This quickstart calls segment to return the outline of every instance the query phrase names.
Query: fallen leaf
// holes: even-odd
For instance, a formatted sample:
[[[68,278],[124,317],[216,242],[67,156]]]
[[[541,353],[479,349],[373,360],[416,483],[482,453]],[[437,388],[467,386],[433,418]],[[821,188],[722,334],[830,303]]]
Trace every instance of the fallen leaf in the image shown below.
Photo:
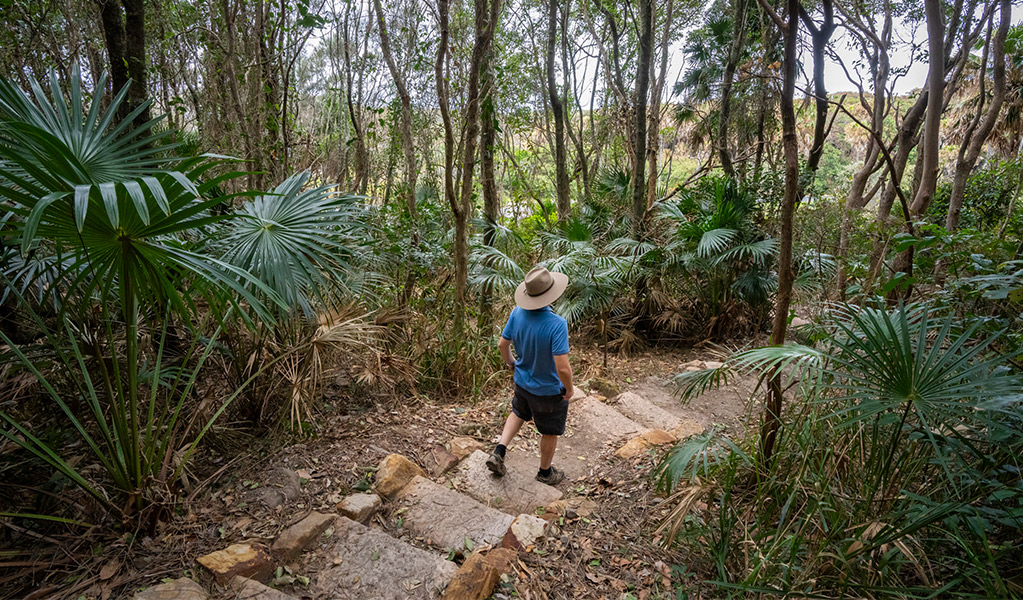
[[[101,581],[106,581],[115,575],[122,565],[119,559],[114,559],[104,565],[100,571],[99,577]]]

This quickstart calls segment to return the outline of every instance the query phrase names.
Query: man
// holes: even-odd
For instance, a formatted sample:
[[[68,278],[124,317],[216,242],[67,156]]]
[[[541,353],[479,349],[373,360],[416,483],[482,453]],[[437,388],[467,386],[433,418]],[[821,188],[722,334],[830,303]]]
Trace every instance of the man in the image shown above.
[[[516,307],[512,312],[503,331],[499,346],[505,364],[512,370],[515,387],[511,413],[506,421],[499,442],[486,463],[491,472],[498,477],[505,475],[504,461],[507,448],[525,422],[532,420],[541,436],[540,447],[541,457],[536,479],[548,485],[555,485],[564,479],[564,473],[552,466],[559,435],[564,433],[570,397],[574,389],[572,369],[568,358],[569,348],[567,323],[565,319],[555,314],[550,305],[562,295],[568,284],[568,277],[560,273],[552,273],[538,265],[530,271],[515,292]],[[512,345],[518,357],[517,361],[511,354]]]

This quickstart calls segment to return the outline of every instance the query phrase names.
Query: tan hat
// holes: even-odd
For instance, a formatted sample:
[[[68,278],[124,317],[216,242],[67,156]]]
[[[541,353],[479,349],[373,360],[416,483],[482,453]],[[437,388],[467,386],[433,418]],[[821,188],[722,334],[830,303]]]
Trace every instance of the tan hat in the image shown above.
[[[528,310],[536,310],[549,305],[559,298],[567,288],[569,281],[567,275],[556,272],[552,273],[542,266],[537,266],[528,272],[523,283],[518,286],[515,292],[515,303],[521,308]]]

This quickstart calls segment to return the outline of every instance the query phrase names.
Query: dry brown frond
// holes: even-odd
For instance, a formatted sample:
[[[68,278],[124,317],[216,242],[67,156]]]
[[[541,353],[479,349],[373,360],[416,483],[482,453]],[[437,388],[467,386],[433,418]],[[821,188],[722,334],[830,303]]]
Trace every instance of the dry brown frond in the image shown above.
[[[673,544],[684,524],[686,517],[697,507],[698,503],[714,489],[714,485],[696,483],[673,494],[665,502],[673,507],[655,531],[655,535],[660,533],[667,532],[662,538],[662,544],[666,546]]]

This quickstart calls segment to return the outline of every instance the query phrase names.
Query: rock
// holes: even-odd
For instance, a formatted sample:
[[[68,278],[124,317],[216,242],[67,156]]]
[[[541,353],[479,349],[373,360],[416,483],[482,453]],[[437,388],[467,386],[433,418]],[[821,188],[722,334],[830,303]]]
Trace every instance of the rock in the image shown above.
[[[451,439],[448,445],[450,452],[456,456],[460,460],[465,458],[477,450],[483,450],[486,446],[481,442],[471,437],[461,436]]]
[[[326,550],[327,566],[317,571],[313,585],[321,598],[391,600],[433,600],[457,571],[458,566],[431,552],[417,548],[377,530],[373,530],[344,517],[338,517],[332,544]]]
[[[272,547],[273,555],[283,562],[288,563],[298,557],[305,548],[319,537],[335,520],[335,516],[313,512],[297,523],[289,527],[278,536]]]
[[[515,517],[482,504],[472,498],[422,477],[416,477],[403,488],[397,498],[406,509],[402,516],[404,524],[418,536],[423,538],[436,547],[461,551],[466,548],[468,539],[475,546],[499,544]]]
[[[507,473],[502,477],[494,477],[485,465],[488,455],[478,449],[464,461],[455,473],[453,481],[458,489],[484,504],[495,507],[509,514],[533,513],[536,509],[562,497],[562,493],[555,488],[536,481],[537,460],[522,452],[511,449],[506,458]]]
[[[696,421],[688,420],[683,420],[680,425],[671,430],[671,434],[678,440],[683,440],[693,435],[697,435],[704,432],[705,427]]]
[[[589,397],[579,402],[570,413],[570,418],[574,421],[578,428],[586,429],[608,441],[632,436],[643,432],[646,428],[630,419],[611,407],[593,398]]]
[[[590,379],[588,382],[588,387],[599,394],[609,398],[613,398],[621,394],[620,388],[615,384],[605,379],[595,377]]]
[[[642,396],[632,392],[625,392],[617,397],[616,407],[620,412],[636,422],[648,427],[670,430],[682,423],[680,418],[648,400]]]
[[[578,387],[574,386],[572,395],[569,400],[571,404],[586,397],[587,395],[583,390]]]
[[[432,462],[430,469],[431,474],[436,477],[446,473],[457,465],[460,459],[456,455],[449,451],[443,446],[438,444],[433,447],[430,455]]]
[[[502,548],[508,548],[520,551],[528,550],[544,537],[548,522],[534,515],[520,514],[513,521],[505,534],[501,544]]]
[[[376,474],[375,486],[378,493],[385,498],[391,498],[407,483],[416,476],[426,476],[421,468],[402,455],[396,454],[390,454],[381,461]]]
[[[724,362],[716,361],[704,361],[704,369],[716,369],[720,368],[724,366]]]
[[[790,326],[793,328],[808,326],[813,324],[812,321],[807,320],[799,317],[794,317],[791,321]]]
[[[260,485],[253,489],[247,489],[239,496],[245,502],[262,504],[270,508],[277,508],[285,503],[297,500],[301,495],[301,480],[297,472],[283,467],[279,467],[267,471],[261,479]]]
[[[251,543],[239,543],[198,558],[198,562],[209,570],[215,577],[218,583],[223,584],[228,582],[236,576],[240,576],[265,581],[270,575],[273,569],[270,555],[263,546]]]
[[[235,593],[231,600],[296,600],[294,597],[283,592],[266,586],[260,583],[244,577],[236,577],[231,580],[230,584],[232,589]]]
[[[628,459],[632,458],[652,448],[663,445],[676,442],[676,437],[672,434],[666,431],[658,429],[654,429],[631,439],[616,452],[617,457]]]
[[[510,548],[494,548],[486,553],[483,560],[497,570],[499,574],[510,574],[515,571],[518,558],[518,552]]]
[[[482,600],[490,596],[500,578],[500,574],[494,566],[487,563],[479,553],[475,553],[468,557],[449,583],[442,596],[442,600]]]
[[[544,514],[544,518],[554,518],[560,516],[564,516],[570,518],[589,517],[597,508],[597,504],[593,501],[587,498],[577,496],[571,498],[559,500],[547,505]]]
[[[186,578],[180,578],[169,582],[156,585],[147,588],[134,596],[132,600],[208,600],[208,595],[205,589],[190,579]]]
[[[382,504],[381,498],[377,494],[371,493],[352,494],[343,500],[337,506],[342,515],[350,519],[363,524],[368,524],[370,520],[379,510]]]

